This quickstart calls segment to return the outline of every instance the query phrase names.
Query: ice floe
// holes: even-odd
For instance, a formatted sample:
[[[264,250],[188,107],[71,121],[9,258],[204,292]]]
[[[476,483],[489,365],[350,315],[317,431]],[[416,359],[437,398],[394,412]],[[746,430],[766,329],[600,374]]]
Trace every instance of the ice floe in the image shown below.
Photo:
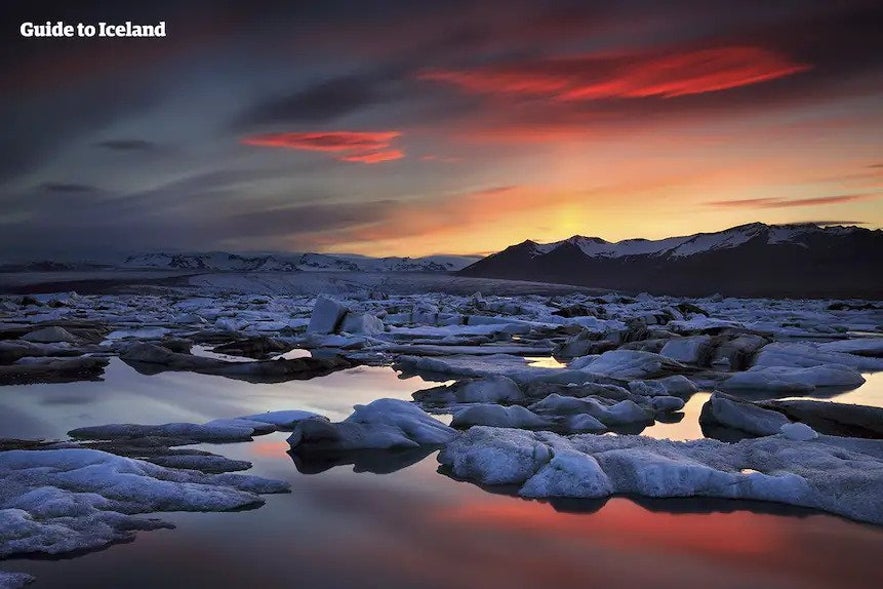
[[[443,467],[454,476],[481,484],[515,486],[524,497],[571,497],[594,498],[620,493],[659,497],[689,497],[698,496],[771,501],[823,510],[850,518],[879,524],[883,523],[883,441],[855,440],[825,436],[806,441],[796,441],[780,435],[749,439],[734,443],[706,440],[679,442],[636,436],[577,435],[566,437],[552,433],[476,426],[448,444],[438,456]]]
[[[379,399],[365,405],[356,405],[353,414],[343,421],[335,423],[315,418],[303,420],[297,423],[288,442],[293,449],[303,445],[314,445],[330,449],[347,450],[397,448],[411,448],[427,445],[441,445],[456,437],[457,432],[424,412],[412,403],[396,399]]]
[[[225,511],[259,505],[263,502],[259,494],[287,492],[287,483],[248,475],[226,474],[207,474],[197,471],[168,468],[92,449],[66,448],[38,450],[12,450],[0,453],[0,557],[30,553],[58,554],[99,548],[110,543],[131,538],[134,532],[171,526],[161,520],[140,518],[136,515],[168,511]]]
[[[854,369],[842,364],[823,364],[804,367],[757,365],[746,371],[737,373],[727,379],[721,384],[722,388],[729,390],[745,389],[787,393],[803,393],[812,391],[818,387],[856,387],[865,382],[864,377]]]
[[[883,358],[877,358],[867,357],[843,351],[832,351],[809,343],[789,342],[775,342],[763,347],[759,352],[754,362],[754,366],[814,367],[825,364],[837,364],[850,367],[856,370],[867,370],[876,371],[883,370]],[[842,348],[843,342],[837,342]]]
[[[664,376],[685,370],[684,365],[670,358],[654,353],[631,350],[611,350],[596,357],[590,356],[576,359],[570,363],[569,368],[581,370],[595,374],[625,379],[644,379]]]
[[[0,571],[0,589],[18,589],[22,588],[36,580],[35,577],[25,573],[20,573]]]

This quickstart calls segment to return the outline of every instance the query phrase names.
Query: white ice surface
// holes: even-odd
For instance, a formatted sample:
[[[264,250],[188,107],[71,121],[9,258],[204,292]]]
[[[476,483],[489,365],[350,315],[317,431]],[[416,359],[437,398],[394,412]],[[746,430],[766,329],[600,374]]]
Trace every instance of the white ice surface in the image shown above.
[[[687,497],[700,496],[771,501],[819,509],[855,519],[879,524],[883,523],[883,441],[846,439],[822,436],[810,441],[795,441],[781,435],[750,439],[731,444],[708,439],[685,442],[653,439],[641,436],[612,436],[580,435],[565,437],[550,433],[476,426],[448,444],[439,455],[439,461],[456,476],[482,484],[514,484],[525,497],[603,497],[617,492],[655,497]]]

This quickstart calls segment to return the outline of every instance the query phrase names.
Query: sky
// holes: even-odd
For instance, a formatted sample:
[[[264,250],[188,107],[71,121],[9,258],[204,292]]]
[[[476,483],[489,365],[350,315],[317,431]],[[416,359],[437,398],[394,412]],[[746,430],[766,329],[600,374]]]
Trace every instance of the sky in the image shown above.
[[[5,0],[0,55],[0,250],[3,258],[94,257],[148,251],[318,251],[386,255],[471,254],[492,252],[526,239],[547,243],[577,234],[616,240],[635,237],[655,238],[718,230],[753,221],[843,223],[883,227],[883,5],[878,1],[557,1],[246,1],[56,2]],[[46,21],[166,24],[166,38],[23,38],[20,24]]]

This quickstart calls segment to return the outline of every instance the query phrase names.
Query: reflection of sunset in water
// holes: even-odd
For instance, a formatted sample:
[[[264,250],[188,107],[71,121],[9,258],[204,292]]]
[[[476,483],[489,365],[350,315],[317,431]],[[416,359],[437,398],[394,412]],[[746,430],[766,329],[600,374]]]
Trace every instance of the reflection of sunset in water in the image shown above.
[[[489,492],[474,485],[453,480],[438,473],[435,455],[390,474],[353,473],[353,465],[340,466],[314,475],[300,475],[288,454],[287,433],[280,432],[245,443],[206,448],[255,462],[250,474],[290,480],[291,494],[266,497],[267,504],[257,510],[234,513],[180,513],[167,516],[178,526],[175,530],[139,534],[135,543],[59,563],[28,561],[26,567],[50,587],[116,589],[123,578],[130,589],[182,586],[194,589],[225,586],[288,587],[294,583],[312,589],[365,586],[401,589],[416,587],[446,589],[584,588],[600,585],[607,589],[640,587],[740,589],[821,588],[852,589],[883,585],[883,575],[877,561],[883,541],[882,530],[832,517],[791,510],[784,516],[776,504],[750,504],[696,499],[641,502],[619,497],[597,502],[537,502]],[[117,572],[114,576],[100,576],[109,569]],[[584,512],[556,511],[556,507]]]
[[[415,465],[408,455],[357,461],[348,458],[288,456],[287,432],[278,432],[244,443],[197,446],[202,449],[255,463],[247,473],[291,482],[291,494],[269,496],[261,509],[232,513],[175,513],[162,516],[177,525],[176,530],[139,533],[135,542],[66,561],[12,561],[9,568],[37,574],[40,586],[70,589],[150,589],[167,586],[195,589],[231,586],[276,588],[296,584],[313,589],[356,587],[466,589],[560,588],[602,586],[606,589],[641,587],[848,589],[883,585],[883,573],[877,562],[883,546],[883,530],[828,516],[790,510],[783,516],[781,505],[700,500],[633,501],[624,497],[595,502],[537,502],[499,494],[440,475],[434,452]],[[97,421],[197,421],[281,409],[311,409],[339,421],[351,413],[353,405],[381,397],[410,398],[412,391],[434,385],[417,378],[402,380],[389,368],[359,367],[314,380],[268,385],[251,385],[217,377],[177,373],[146,377],[114,359],[103,382],[29,386],[26,395],[11,396],[20,410],[0,416],[0,424],[24,435],[56,435],[50,426],[69,423],[70,405],[50,401],[79,395],[83,425]],[[689,400],[681,423],[653,425],[645,433],[665,437],[699,437],[698,414],[708,394],[699,392]],[[388,474],[361,472],[379,464],[395,471]]]
[[[758,517],[758,521],[746,521],[745,513],[691,514],[654,513],[626,499],[613,498],[594,514],[558,512],[546,505],[531,501],[459,505],[450,510],[436,513],[440,520],[455,525],[479,525],[505,532],[531,535],[546,540],[567,538],[571,542],[608,545],[626,548],[653,548],[666,552],[695,552],[713,555],[753,555],[780,549],[785,539],[772,521]]]
[[[260,457],[273,458],[282,456],[288,451],[290,447],[287,442],[283,439],[278,440],[274,439],[266,439],[256,438],[254,442],[250,443],[248,449],[249,454],[255,457]]]
[[[565,368],[566,364],[560,362],[552,357],[543,357],[526,357],[525,359],[529,362],[530,366],[546,368]]]

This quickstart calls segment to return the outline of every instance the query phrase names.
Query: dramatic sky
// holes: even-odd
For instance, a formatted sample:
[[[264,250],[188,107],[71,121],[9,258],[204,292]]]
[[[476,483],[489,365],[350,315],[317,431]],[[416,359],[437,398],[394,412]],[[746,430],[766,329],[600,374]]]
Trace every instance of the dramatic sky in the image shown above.
[[[658,237],[716,230],[747,222],[845,222],[883,226],[883,5],[878,0],[545,2],[513,0],[463,1],[247,1],[55,2],[4,0],[0,72],[0,249],[4,257],[89,256],[147,250],[330,251],[385,255],[489,252],[528,238],[546,242],[578,234],[607,238]],[[29,39],[19,36],[20,23],[45,21],[166,23],[166,39]]]

